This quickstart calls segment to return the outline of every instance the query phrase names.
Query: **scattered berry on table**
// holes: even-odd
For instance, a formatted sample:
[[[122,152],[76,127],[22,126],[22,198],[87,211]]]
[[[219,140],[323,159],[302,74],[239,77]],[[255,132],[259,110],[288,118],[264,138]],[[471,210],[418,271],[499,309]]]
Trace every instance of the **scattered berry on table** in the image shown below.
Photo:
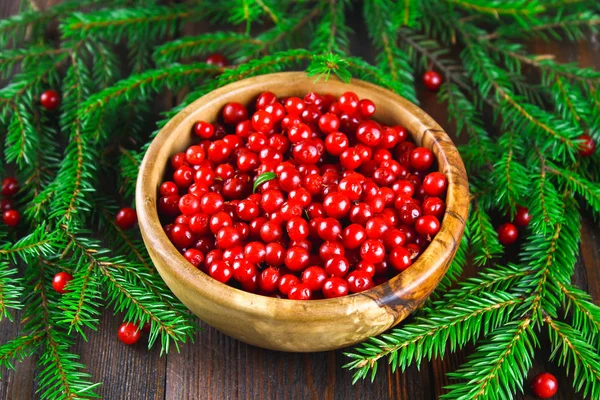
[[[62,294],[66,293],[65,286],[73,279],[72,275],[66,272],[58,272],[54,277],[52,283],[52,285],[55,291],[61,294]]]
[[[120,209],[116,215],[115,219],[116,223],[120,228],[125,230],[129,229],[133,227],[137,221],[137,215],[134,209],[127,207]]]
[[[3,222],[7,225],[12,227],[17,226],[19,222],[21,217],[19,212],[18,211],[13,209],[10,209],[3,212]]]
[[[7,197],[10,197],[17,193],[19,186],[18,182],[15,178],[11,177],[7,177],[2,180],[2,186],[1,190],[3,195]]]
[[[514,224],[520,227],[524,227],[528,226],[528,225],[531,220],[531,216],[528,208],[520,206],[517,206],[517,210],[513,221]]]
[[[119,328],[118,333],[118,337],[120,341],[127,345],[132,345],[139,341],[141,337],[141,329],[135,324],[131,322],[124,322]]]
[[[206,60],[206,64],[216,65],[220,67],[225,67],[228,65],[228,61],[224,55],[218,53],[214,53],[214,54],[209,55]]]
[[[60,106],[61,99],[59,93],[54,90],[49,89],[43,92],[40,97],[40,102],[43,107],[47,110],[54,110]]]
[[[517,227],[511,223],[505,223],[500,225],[497,229],[498,238],[501,244],[505,245],[509,245],[513,243],[517,240],[519,235]]]
[[[588,135],[584,134],[578,137],[580,141],[579,154],[584,157],[588,157],[590,156],[595,152],[596,148],[596,144],[593,138]]]
[[[424,73],[423,78],[423,82],[427,89],[431,91],[438,91],[441,86],[443,82],[443,80],[442,76],[438,73],[434,71],[428,71]]]
[[[538,374],[533,380],[532,385],[532,390],[535,395],[536,396],[541,399],[546,399],[550,398],[557,392],[558,388],[558,384],[557,380],[554,375],[546,372]]]

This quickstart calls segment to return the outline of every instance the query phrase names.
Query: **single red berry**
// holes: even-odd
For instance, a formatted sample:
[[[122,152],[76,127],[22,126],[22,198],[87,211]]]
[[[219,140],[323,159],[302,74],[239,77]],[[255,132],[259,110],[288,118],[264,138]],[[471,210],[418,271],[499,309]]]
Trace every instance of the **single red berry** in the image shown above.
[[[274,242],[281,240],[283,236],[283,232],[282,228],[280,224],[273,221],[269,221],[262,226],[260,230],[260,236],[264,243]]]
[[[304,248],[296,246],[297,247],[291,247],[287,250],[284,261],[285,265],[290,271],[297,272],[303,271],[309,266],[310,260],[310,254],[308,250]]]
[[[342,242],[345,247],[349,249],[355,249],[361,246],[362,242],[367,239],[367,235],[366,231],[362,225],[358,224],[350,224],[343,230],[342,237]]]
[[[180,249],[188,248],[194,244],[194,236],[189,227],[181,224],[175,224],[171,232],[171,239],[174,245]]]
[[[242,239],[241,238],[240,234],[235,227],[229,226],[220,228],[215,236],[216,240],[216,243],[219,248],[224,249],[231,248],[240,245]]]
[[[338,101],[340,110],[344,113],[349,114],[354,114],[359,108],[359,98],[355,93],[351,92],[346,92],[340,96]]]
[[[442,76],[438,73],[434,71],[427,71],[423,76],[423,82],[426,87],[431,91],[438,91],[443,81]]]
[[[527,227],[531,220],[531,216],[528,208],[520,206],[517,206],[517,210],[514,218],[513,223],[520,227]]]
[[[384,219],[380,217],[375,217],[368,220],[365,225],[366,232],[367,236],[371,239],[383,239],[386,234],[388,227]]]
[[[278,102],[278,98],[277,97],[274,93],[270,92],[262,92],[257,98],[255,106],[256,110],[264,110],[267,106]]]
[[[5,198],[1,200],[0,201],[0,211],[2,212],[8,210],[14,209],[14,204],[12,200],[10,199]]]
[[[318,266],[311,266],[303,271],[302,276],[302,282],[308,286],[311,291],[320,291],[322,288],[324,283],[327,278],[327,275],[324,269]]]
[[[289,220],[286,225],[288,235],[291,240],[297,241],[302,240],[307,238],[309,233],[309,226],[307,221],[302,218],[298,217],[294,217]]]
[[[424,215],[417,219],[415,223],[415,229],[419,235],[426,237],[433,237],[439,231],[440,227],[440,223],[436,217],[432,215]]]
[[[221,54],[216,53],[209,55],[206,60],[206,64],[215,65],[220,67],[224,67],[228,65],[228,60]]]
[[[515,242],[518,238],[518,229],[514,224],[510,223],[505,223],[500,225],[497,229],[498,238],[501,244],[505,245],[509,245]]]
[[[443,200],[437,197],[427,197],[422,203],[422,210],[424,215],[432,215],[439,219],[440,221],[443,217],[445,212],[445,204]]]
[[[336,132],[340,126],[340,122],[338,118],[335,114],[330,113],[326,113],[321,115],[318,122],[319,127],[322,132],[326,134]]]
[[[161,215],[166,216],[173,217],[177,216],[180,212],[178,205],[180,197],[177,195],[170,195],[168,196],[163,196],[159,198],[158,206],[158,210]]]
[[[131,322],[124,322],[120,327],[118,331],[118,337],[120,341],[127,345],[132,345],[139,341],[141,337],[141,332],[138,326]]]
[[[557,380],[554,375],[546,372],[538,374],[533,380],[532,385],[533,392],[538,398],[545,399],[550,398],[557,392],[558,388],[558,384]]]
[[[11,209],[9,210],[4,211],[3,216],[3,222],[7,225],[12,227],[16,226],[19,222],[20,218],[20,214],[17,210]]]
[[[324,281],[322,290],[325,298],[334,298],[344,296],[348,294],[349,287],[347,281],[339,277],[334,276],[329,278]]]
[[[349,212],[351,207],[351,203],[349,199],[344,195],[338,192],[334,192],[326,196],[323,201],[323,205],[328,216],[335,219],[340,219],[345,217]]]
[[[198,136],[203,139],[207,139],[211,138],[214,134],[215,130],[213,125],[207,122],[203,121],[199,121],[194,124],[193,129],[194,134]]]
[[[194,165],[200,165],[204,162],[205,158],[206,157],[205,152],[202,146],[194,145],[189,147],[186,151],[186,159],[189,164]]]
[[[301,283],[297,283],[289,289],[288,294],[288,298],[294,300],[310,300],[312,296],[312,292],[307,284]]]
[[[18,182],[15,178],[11,177],[8,177],[3,179],[2,184],[2,188],[1,190],[3,195],[7,197],[10,197],[17,193],[17,192],[19,188]]]
[[[61,294],[63,294],[67,292],[67,290],[65,290],[65,286],[72,280],[73,280],[73,276],[70,274],[66,272],[58,272],[54,277],[52,283],[52,285],[55,291]]]
[[[233,269],[226,262],[221,260],[217,260],[210,264],[208,271],[209,275],[213,278],[223,283],[227,283],[231,278],[233,274]]]
[[[133,227],[137,221],[137,215],[134,209],[127,207],[120,209],[116,216],[115,220],[117,225],[122,229],[126,230]]]
[[[371,117],[375,114],[376,108],[374,102],[368,99],[363,99],[359,101],[359,111],[362,117],[366,118],[370,118]]]
[[[355,270],[355,271],[349,273],[347,277],[348,286],[350,292],[354,293],[358,293],[369,289],[373,287],[373,283],[371,277],[367,272]]]
[[[383,138],[383,132],[381,126],[376,122],[372,120],[367,120],[360,123],[356,131],[356,138],[365,145],[371,147],[375,147],[380,144]],[[367,161],[367,157],[366,155],[362,157],[363,161]],[[369,155],[368,159],[372,158]]]
[[[199,250],[194,248],[190,249],[187,249],[184,254],[184,257],[193,265],[197,268],[198,268],[202,265],[204,261],[204,257],[203,253]]]
[[[416,147],[410,154],[410,163],[413,168],[417,170],[425,171],[431,168],[433,164],[435,158],[431,150],[427,148],[423,147]]]
[[[226,124],[231,125],[235,125],[240,122],[248,119],[248,114],[247,110],[245,106],[236,102],[232,102],[225,105],[222,112],[223,119]]]
[[[306,103],[301,99],[297,97],[289,97],[285,102],[285,108],[288,114],[298,116],[300,116],[303,111],[304,111],[306,107]]]
[[[578,137],[578,139],[580,143],[579,148],[579,154],[584,157],[586,157],[590,156],[595,152],[596,148],[596,144],[593,138],[588,135],[584,134]]]
[[[360,255],[361,259],[374,264],[383,261],[385,254],[385,249],[383,244],[380,240],[368,239],[362,243],[360,250]]]
[[[325,264],[325,272],[330,276],[336,276],[342,278],[346,276],[350,269],[350,264],[347,258],[343,256],[334,256],[328,260]]]
[[[280,273],[278,269],[270,267],[262,271],[258,278],[258,285],[261,290],[268,292],[273,292],[277,290],[280,278]]]
[[[54,90],[46,90],[41,94],[40,99],[41,105],[47,110],[53,110],[59,107],[61,100],[59,93]]]
[[[398,246],[391,251],[389,257],[389,261],[391,265],[394,269],[398,271],[402,271],[408,268],[412,263],[412,254],[408,249],[404,247]]]
[[[422,186],[426,194],[430,196],[434,196],[438,197],[444,194],[446,190],[447,186],[447,182],[446,178],[443,173],[437,172],[433,172],[425,176]]]

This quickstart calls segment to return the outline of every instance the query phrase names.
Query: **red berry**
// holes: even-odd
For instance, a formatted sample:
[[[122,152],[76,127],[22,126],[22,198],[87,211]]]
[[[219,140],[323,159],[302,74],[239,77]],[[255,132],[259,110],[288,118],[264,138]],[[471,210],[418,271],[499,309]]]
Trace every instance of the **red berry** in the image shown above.
[[[553,374],[545,372],[537,375],[533,380],[532,385],[532,389],[535,395],[539,398],[544,399],[551,398],[557,392],[558,388],[558,384],[557,380]]]
[[[342,241],[345,247],[349,249],[354,249],[359,248],[363,241],[367,239],[367,235],[366,231],[362,225],[358,224],[349,224],[344,230],[342,234]]]
[[[18,182],[15,178],[9,177],[5,178],[4,178],[2,182],[2,186],[1,190],[3,195],[7,197],[10,197],[17,193],[17,192],[19,188]]]
[[[352,114],[358,111],[359,105],[359,98],[355,93],[351,92],[346,92],[340,96],[338,101],[340,110],[347,114]]]
[[[298,217],[294,217],[289,220],[287,224],[287,233],[291,240],[297,241],[302,240],[307,238],[309,233],[309,226],[307,221],[303,219]]]
[[[517,226],[524,227],[528,226],[531,220],[531,216],[528,208],[520,206],[517,206],[517,210],[514,218],[513,223],[517,225]]]
[[[367,120],[360,123],[356,131],[356,138],[361,142],[367,146],[371,147],[375,147],[381,143],[383,136],[383,132],[380,125],[376,122],[371,120]],[[363,161],[368,161],[364,158],[363,156]]]
[[[427,148],[421,147],[416,147],[410,154],[410,163],[413,168],[417,170],[424,171],[430,169],[433,164],[435,158],[431,150]]]
[[[431,91],[438,91],[443,81],[442,76],[438,73],[434,71],[427,71],[423,76],[423,82],[426,87]]]
[[[327,274],[323,268],[316,266],[311,266],[303,271],[302,276],[302,282],[312,291],[320,291],[322,288],[324,283],[327,278]]]
[[[363,99],[359,101],[359,111],[362,117],[364,118],[368,118],[372,117],[375,113],[376,109],[374,102],[368,99]]]
[[[55,291],[61,294],[63,294],[67,292],[67,290],[65,290],[65,286],[72,280],[73,280],[73,276],[70,274],[66,272],[58,272],[54,277],[52,283],[52,285]]]
[[[373,283],[368,273],[363,271],[354,271],[349,273],[347,277],[348,286],[350,292],[354,293],[358,293],[369,289],[373,287]]]
[[[298,116],[303,112],[306,107],[306,106],[305,102],[301,99],[297,97],[290,97],[286,100],[285,104],[285,108],[288,113],[288,114]]]
[[[518,229],[514,224],[510,223],[504,223],[497,228],[498,238],[501,244],[505,245],[509,245],[515,242],[518,238]]]
[[[213,215],[223,210],[224,204],[224,199],[220,194],[216,193],[208,193],[201,198],[201,204],[202,212],[208,215]]]
[[[220,67],[224,67],[228,65],[228,60],[221,54],[216,53],[209,55],[206,60],[206,63],[211,65],[215,65]]]
[[[199,250],[194,248],[190,249],[187,249],[184,253],[184,257],[193,265],[198,268],[202,265],[204,261],[204,257],[203,253]]]
[[[219,248],[225,249],[234,247],[239,245],[242,240],[240,234],[235,227],[228,226],[220,228],[215,237],[216,239],[216,243]]]
[[[278,288],[281,293],[287,296],[290,290],[290,289],[298,284],[300,284],[300,279],[294,275],[290,274],[285,274],[280,277],[279,281]]]
[[[53,110],[59,107],[61,100],[60,95],[54,90],[46,90],[41,94],[40,99],[41,105],[47,110]]]
[[[332,133],[338,130],[340,126],[340,122],[338,118],[335,114],[327,113],[320,116],[318,123],[320,130],[324,133]]]
[[[330,276],[336,276],[342,278],[346,276],[350,268],[350,264],[347,258],[343,256],[334,256],[328,260],[325,264],[325,272]]]
[[[176,216],[180,213],[178,205],[180,197],[177,195],[171,195],[167,196],[163,196],[159,198],[158,207],[159,213],[164,216],[172,217]]]
[[[579,135],[578,139],[580,143],[579,148],[579,154],[584,157],[588,157],[590,156],[595,152],[596,148],[596,144],[593,138],[588,135],[584,134],[580,136]]]
[[[406,269],[412,265],[412,254],[408,249],[404,247],[398,246],[391,251],[389,257],[389,261],[393,268],[398,271],[402,271]]]
[[[215,279],[223,283],[227,283],[231,278],[233,274],[233,270],[226,262],[221,260],[218,260],[210,264],[208,271],[210,276]]]
[[[120,228],[125,230],[129,229],[133,227],[137,221],[137,216],[135,210],[126,206],[125,208],[120,209],[115,218],[117,224]]]
[[[383,238],[388,230],[388,227],[384,219],[379,217],[375,217],[368,220],[365,225],[366,232],[367,236],[371,239],[383,239]]]
[[[2,211],[2,212],[7,210],[14,209],[14,204],[11,199],[3,198],[5,199],[0,200],[0,211]]]
[[[267,106],[278,102],[278,98],[277,97],[274,93],[270,92],[262,92],[258,97],[256,101],[255,108],[258,110],[262,110],[266,108]]]
[[[131,322],[124,322],[120,327],[118,331],[118,337],[120,341],[127,345],[131,345],[137,343],[141,337],[141,331],[137,325]]]
[[[252,119],[252,126],[256,132],[267,133],[273,129],[275,122],[273,116],[269,113],[263,110],[260,110],[253,114]]]
[[[349,198],[339,192],[335,192],[327,195],[323,201],[323,205],[328,216],[335,219],[342,219],[347,215],[350,210],[351,204]]]
[[[310,300],[312,296],[312,293],[308,285],[301,283],[297,283],[289,289],[288,298],[294,300]]]
[[[367,239],[362,243],[360,251],[361,259],[374,264],[383,261],[385,254],[385,249],[383,243],[377,240],[371,239]]]
[[[445,212],[445,204],[441,198],[435,197],[427,197],[422,204],[422,210],[424,215],[432,215],[439,219],[440,221],[443,217]]]
[[[288,249],[286,253],[284,262],[286,267],[290,270],[294,272],[299,272],[305,270],[309,266],[310,258],[310,254],[307,249],[300,247],[296,246]]]
[[[248,113],[246,107],[239,103],[232,102],[225,105],[222,112],[223,119],[226,124],[231,125],[235,125],[240,122],[244,120],[248,119]]]
[[[215,130],[213,125],[207,122],[203,121],[199,121],[194,124],[193,129],[194,133],[201,138],[206,139],[207,139],[211,138],[214,134]]]
[[[427,237],[433,237],[438,232],[440,228],[440,224],[438,220],[435,216],[430,215],[426,215],[417,219],[415,225],[415,229],[419,235]]]
[[[3,216],[3,222],[7,225],[12,227],[16,226],[19,222],[20,218],[20,214],[17,210],[11,209],[9,210],[4,211]]]
[[[334,298],[344,296],[348,294],[349,287],[347,282],[343,279],[339,277],[330,277],[324,281],[323,287],[322,291],[325,298]]]
[[[280,278],[280,273],[278,269],[270,267],[262,271],[258,278],[258,285],[261,290],[268,292],[273,292],[277,290]]]
[[[194,244],[194,236],[188,226],[181,224],[175,224],[171,232],[171,239],[173,243],[180,249],[187,248]]]
[[[430,196],[436,196],[438,197],[442,195],[446,192],[447,184],[446,178],[443,173],[438,172],[433,172],[425,176],[422,186],[426,194]]]

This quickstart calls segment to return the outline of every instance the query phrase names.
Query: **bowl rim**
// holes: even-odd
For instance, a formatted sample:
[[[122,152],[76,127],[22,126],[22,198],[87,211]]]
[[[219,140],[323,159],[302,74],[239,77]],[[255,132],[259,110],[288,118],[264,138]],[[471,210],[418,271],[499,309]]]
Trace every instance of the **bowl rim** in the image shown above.
[[[192,102],[172,118],[160,131],[152,141],[145,154],[139,170],[136,186],[136,208],[139,226],[147,247],[152,247],[152,253],[162,258],[172,274],[188,288],[215,302],[256,316],[275,317],[270,309],[281,307],[312,315],[311,320],[333,318],[337,315],[347,315],[349,310],[358,311],[375,305],[388,308],[389,303],[401,301],[411,301],[411,294],[427,279],[433,276],[436,280],[435,287],[444,276],[458,246],[456,238],[461,238],[468,212],[469,196],[466,172],[458,151],[444,130],[424,111],[404,98],[386,89],[358,79],[353,79],[346,84],[350,92],[354,86],[384,95],[412,114],[409,124],[404,124],[412,138],[417,141],[413,129],[420,128],[423,133],[419,146],[427,136],[438,162],[439,171],[443,172],[447,179],[446,209],[439,231],[426,249],[412,266],[389,280],[366,291],[332,299],[304,300],[279,299],[247,292],[220,282],[191,265],[168,239],[160,223],[157,209],[158,187],[150,187],[149,181],[152,172],[158,172],[168,161],[161,150],[172,132],[180,125],[188,123],[194,111],[200,107],[216,103],[226,103],[219,97],[234,92],[241,92],[251,88],[266,92],[263,83],[271,79],[280,78],[290,81],[307,80],[314,82],[314,78],[309,78],[305,72],[281,72],[248,78],[232,83],[210,92]],[[298,320],[298,315],[276,314],[278,319]],[[404,284],[400,287],[392,288],[393,283],[401,280]],[[341,82],[337,77],[331,77],[328,82]],[[427,260],[437,265],[425,266]],[[433,252],[442,253],[434,258]],[[449,218],[458,221],[451,224]]]

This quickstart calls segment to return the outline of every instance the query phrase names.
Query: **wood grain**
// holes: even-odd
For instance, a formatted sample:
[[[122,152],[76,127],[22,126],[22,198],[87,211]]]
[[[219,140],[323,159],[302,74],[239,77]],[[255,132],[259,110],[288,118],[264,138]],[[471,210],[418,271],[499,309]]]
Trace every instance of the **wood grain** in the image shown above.
[[[109,309],[104,315],[98,332],[88,334],[89,343],[80,339],[73,350],[80,353],[93,378],[104,383],[97,391],[106,399],[166,399],[170,400],[191,399],[244,399],[249,397],[259,399],[362,399],[430,400],[438,398],[446,382],[445,373],[454,370],[464,361],[466,352],[447,354],[443,361],[437,360],[422,363],[420,371],[414,366],[402,374],[392,372],[383,363],[374,383],[361,382],[351,386],[351,374],[340,367],[347,361],[342,350],[322,353],[295,354],[274,352],[246,345],[228,337],[206,325],[196,336],[195,344],[183,346],[181,354],[174,352],[160,358],[158,348],[147,351],[143,342],[131,348],[125,347],[116,340],[116,331],[121,321],[120,316],[113,316]],[[596,303],[600,303],[600,227],[591,220],[583,220],[581,254],[573,283],[590,292]],[[577,43],[532,43],[530,49],[539,53],[556,54],[560,61],[578,62],[582,66],[600,67],[600,39],[597,37]],[[35,358],[31,358],[17,365],[18,371],[4,371],[0,383],[0,399],[29,400],[35,398],[33,381]],[[555,374],[559,381],[559,392],[553,399],[571,400],[583,398],[570,387],[571,378],[565,376],[564,369],[548,362],[548,346],[537,352],[533,369],[529,374],[530,379],[537,373],[547,370]],[[464,142],[464,138],[455,138],[454,125],[448,121],[445,105],[439,103],[435,94],[428,92],[417,82],[419,98],[423,109],[439,122],[457,143]],[[353,53],[372,59],[364,24],[357,12],[349,15],[356,32],[351,41]],[[5,320],[0,323],[0,344],[17,336],[20,328],[18,324]],[[19,0],[0,0],[0,19],[13,14],[18,10]],[[190,26],[190,33],[198,32],[204,25]],[[532,396],[516,395],[517,399],[534,400]],[[59,0],[35,0],[40,5]],[[466,276],[473,275],[475,268],[467,268]]]

